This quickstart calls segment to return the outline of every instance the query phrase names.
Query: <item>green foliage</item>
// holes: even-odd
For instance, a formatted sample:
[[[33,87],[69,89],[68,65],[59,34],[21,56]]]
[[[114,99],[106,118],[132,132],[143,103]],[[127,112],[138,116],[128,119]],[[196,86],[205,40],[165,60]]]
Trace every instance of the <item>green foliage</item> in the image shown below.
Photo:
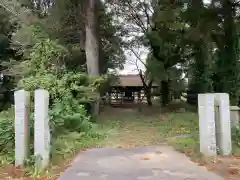
[[[12,108],[7,111],[2,111],[0,114],[0,153],[3,154],[9,154],[13,153],[10,151],[13,150],[14,144],[14,109]]]
[[[81,104],[91,103],[97,100],[98,95],[98,91],[103,90],[108,81],[107,75],[96,79],[92,79],[82,72],[76,73],[67,71],[63,63],[58,62],[62,62],[67,52],[64,48],[55,41],[44,39],[38,42],[33,47],[28,61],[30,65],[29,68],[28,75],[20,80],[18,84],[18,88],[27,90],[33,93],[37,89],[47,89],[50,95],[51,119],[51,129],[54,136],[61,132],[71,131],[89,132],[93,125],[90,122],[90,118],[84,108]]]
[[[150,53],[148,56],[146,63],[146,71],[147,69],[146,74],[147,72],[148,76],[150,76],[155,79],[155,81],[161,82],[159,81],[163,80],[167,80],[168,79],[168,75],[164,67],[164,66],[163,62],[158,61],[154,56]]]
[[[28,0],[20,1],[11,0],[0,2],[0,6],[4,5],[9,11],[10,16],[0,7],[0,46],[0,60],[2,60],[2,54],[11,45],[18,53],[23,55],[20,61],[11,61],[6,65],[8,69],[7,73],[13,76],[18,83],[16,89],[24,89],[31,92],[31,99],[33,102],[33,94],[36,89],[45,89],[49,91],[50,95],[50,108],[49,112],[51,136],[51,157],[53,164],[57,158],[59,161],[74,155],[79,149],[89,147],[97,144],[104,136],[98,132],[98,126],[92,122],[91,113],[86,108],[86,104],[91,104],[99,98],[99,93],[104,93],[109,87],[112,80],[112,76],[104,75],[98,78],[89,78],[86,73],[86,62],[84,49],[85,33],[84,22],[79,13],[81,2],[65,1],[47,1],[35,1],[34,3]],[[100,21],[103,21],[99,30],[101,45],[101,70],[102,74],[107,73],[109,68],[122,68],[124,61],[124,54],[121,48],[121,40],[116,33],[118,29],[113,23],[113,19],[112,14],[107,12],[103,3],[101,6]],[[1,163],[14,163],[14,118],[12,109],[0,113],[0,159]],[[33,107],[31,105],[30,128],[30,156],[26,161],[27,170],[34,176],[39,176],[38,169],[32,167],[35,161],[33,153],[34,121]],[[20,24],[16,29],[11,27],[14,19]],[[61,7],[55,16],[57,6]],[[15,34],[10,34],[15,30],[18,30]],[[6,60],[11,60],[8,56]]]
[[[232,140],[235,145],[239,147],[237,148],[240,148],[240,130],[239,126],[235,128],[232,128],[232,132],[231,130],[232,134]]]
[[[76,73],[70,72],[58,76],[52,73],[42,74],[37,74],[34,76],[32,75],[28,77],[24,78],[19,82],[18,86],[21,90],[22,88],[31,92],[33,92],[37,89],[45,89],[49,91],[51,100],[59,100],[63,101],[72,99],[77,98],[79,102],[84,101],[94,101],[96,96],[96,92],[94,89],[94,87],[90,87],[90,81],[87,75],[82,73],[74,74]]]
[[[122,48],[123,44],[122,40],[118,35],[118,30],[120,27],[114,24],[111,23],[115,21],[114,20],[113,13],[106,11],[106,7],[103,3],[101,8],[100,6],[100,8],[99,21],[103,23],[100,24],[100,30],[99,34],[100,38],[100,48],[101,53],[100,64],[100,69],[101,73],[106,73],[108,69],[113,69],[117,68],[122,69],[125,62],[126,57],[125,56]]]
[[[48,31],[51,36],[56,38],[60,40],[61,44],[71,51],[71,54],[67,62],[69,69],[74,70],[82,67],[86,62],[85,51],[84,53],[85,45],[85,30],[84,26],[86,17],[85,16],[85,10],[84,1],[59,0],[55,2],[54,6],[51,7],[51,15],[46,18],[45,26],[48,28]],[[100,46],[100,70],[101,74],[107,73],[108,69],[122,68],[125,61],[125,57],[122,48],[122,41],[118,34],[119,27],[115,24],[115,20],[112,13],[107,10],[105,3],[99,3],[98,10],[98,20],[100,26],[98,30],[99,34]],[[77,50],[74,49],[77,47]]]
[[[28,65],[25,69],[25,77],[20,80],[18,84],[18,88],[22,88],[28,90],[32,92],[37,89],[41,88],[49,91],[53,103],[55,99],[63,101],[72,99],[77,98],[79,102],[84,101],[88,101],[90,102],[96,100],[97,90],[99,90],[103,87],[101,85],[107,82],[107,77],[104,76],[97,79],[90,79],[85,73],[81,72],[75,73],[76,72],[67,71],[65,64],[65,58],[68,52],[65,48],[56,41],[48,39],[42,38],[42,35],[39,40],[31,49],[30,56],[26,61]],[[35,31],[37,35],[39,34]]]
[[[61,133],[72,132],[85,132],[89,133],[94,127],[94,126],[91,122],[90,116],[89,116],[84,108],[84,106],[80,105],[76,102],[76,100],[71,101],[73,102],[61,102],[55,103],[53,107],[50,112],[51,133],[53,137],[55,137]]]
[[[64,58],[67,54],[67,50],[62,46],[61,46],[55,41],[53,41],[49,39],[44,39],[34,45],[30,54],[29,59],[29,68],[30,68],[28,73],[32,74],[41,73],[51,72],[58,73],[61,69],[63,65]]]
[[[95,135],[91,134],[80,133],[74,132],[69,132],[71,133],[61,135],[57,137],[53,143],[52,147],[52,151],[51,149],[53,155],[52,158],[52,162],[55,164],[60,163],[61,165],[63,158],[64,160],[72,156],[75,156],[79,149],[83,149],[91,147],[96,147],[96,145],[100,144],[106,135],[99,133],[95,133]]]
[[[95,101],[97,101],[99,91],[103,91],[109,87],[110,79],[107,75],[97,78],[90,78],[85,72],[75,72],[67,71],[65,64],[65,58],[68,53],[67,49],[60,45],[58,41],[49,39],[40,26],[33,26],[32,33],[35,39],[34,44],[29,50],[30,54],[19,66],[26,65],[22,72],[17,72],[22,75],[22,76],[17,85],[17,89],[24,89],[31,92],[31,99],[33,102],[33,94],[36,89],[44,89],[49,91],[50,97],[50,108],[49,112],[52,149],[52,158],[57,155],[53,153],[63,153],[63,150],[59,150],[56,146],[60,146],[56,141],[59,142],[59,137],[70,138],[70,134],[74,133],[79,134],[79,138],[85,138],[91,141],[91,139],[101,139],[102,135],[97,132],[97,125],[91,121],[91,116],[84,105],[87,104],[91,104]],[[14,147],[14,133],[13,112],[5,111],[0,114],[0,132],[1,136],[0,141],[0,151],[8,163],[13,163]],[[30,128],[30,150],[32,154],[33,152],[34,120],[33,107],[31,107]],[[73,143],[71,149],[72,151],[76,151],[78,147],[82,147],[85,145],[78,146],[78,141]],[[27,166],[32,166],[34,161],[33,153],[30,158],[31,159],[26,160]],[[33,174],[38,174],[36,169],[32,172],[32,168],[29,169]]]

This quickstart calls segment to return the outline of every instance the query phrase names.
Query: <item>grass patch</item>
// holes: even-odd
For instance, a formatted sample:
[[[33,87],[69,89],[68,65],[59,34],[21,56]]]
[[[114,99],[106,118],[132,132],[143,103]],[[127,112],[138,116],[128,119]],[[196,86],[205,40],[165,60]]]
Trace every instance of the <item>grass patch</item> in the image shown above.
[[[168,138],[167,143],[172,146],[177,150],[187,155],[194,160],[197,160],[202,158],[202,154],[200,153],[199,134],[199,124],[197,114],[193,112],[184,112],[180,113],[171,113],[167,115],[171,122],[172,130],[170,133],[172,137],[173,138]],[[174,135],[175,137],[172,136]]]
[[[195,161],[200,159],[202,158],[202,154],[200,152],[199,147],[199,140],[198,138],[190,137],[189,138],[175,139],[177,138],[168,141],[169,146],[170,145],[180,152],[185,154],[191,158],[191,159]]]
[[[232,135],[233,151],[233,155],[238,156],[240,156],[240,128],[239,126],[235,128],[232,128]]]
[[[192,135],[196,138],[198,135],[198,122],[197,115],[192,112],[166,113],[150,113],[146,114],[138,112],[134,110],[116,109],[112,109],[105,113],[100,117],[100,121],[104,124],[108,126],[113,127],[112,131],[115,132],[108,138],[106,146],[117,147],[128,147],[139,146],[154,145],[165,143],[177,144],[179,146],[186,147],[188,143],[180,141],[185,141],[185,138],[181,139],[175,137],[179,136]],[[195,138],[189,143],[194,144]],[[196,142],[195,145],[196,147],[198,142]]]
[[[54,141],[52,148],[52,163],[55,164],[59,163],[63,160],[69,158],[69,156],[76,155],[77,152],[78,154],[78,150],[81,150],[92,147],[97,147],[101,142],[104,138],[105,135],[103,134],[94,134],[94,135],[82,133],[73,132],[59,137]]]

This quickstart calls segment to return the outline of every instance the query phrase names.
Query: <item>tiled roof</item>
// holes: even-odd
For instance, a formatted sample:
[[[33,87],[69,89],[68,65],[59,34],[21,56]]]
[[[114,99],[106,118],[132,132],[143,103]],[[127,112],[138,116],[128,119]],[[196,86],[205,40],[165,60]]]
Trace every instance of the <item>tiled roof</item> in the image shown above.
[[[143,84],[139,75],[134,75],[130,74],[132,75],[119,75],[118,78],[119,78],[117,84],[116,82],[115,86],[122,86],[126,87],[127,86],[132,87],[136,87],[143,86]],[[156,84],[154,84],[154,86],[159,86]]]

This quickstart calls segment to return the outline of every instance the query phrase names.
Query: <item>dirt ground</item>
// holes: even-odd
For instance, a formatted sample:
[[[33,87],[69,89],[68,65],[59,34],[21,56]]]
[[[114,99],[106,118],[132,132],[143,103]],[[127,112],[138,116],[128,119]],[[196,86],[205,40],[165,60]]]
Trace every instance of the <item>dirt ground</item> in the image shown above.
[[[218,174],[223,177],[227,180],[239,180],[240,178],[240,159],[239,159],[235,157],[218,157],[215,162],[209,162],[202,164],[210,171],[212,171]]]

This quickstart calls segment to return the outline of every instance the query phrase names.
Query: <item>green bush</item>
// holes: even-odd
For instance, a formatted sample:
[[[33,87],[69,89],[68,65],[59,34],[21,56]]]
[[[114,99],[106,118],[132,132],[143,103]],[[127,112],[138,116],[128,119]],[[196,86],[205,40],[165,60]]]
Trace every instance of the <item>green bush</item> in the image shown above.
[[[85,136],[94,138],[99,137],[95,130],[96,124],[91,122],[91,118],[82,104],[91,104],[95,101],[98,101],[99,93],[105,90],[109,85],[109,79],[106,75],[98,78],[89,78],[85,72],[80,72],[76,73],[67,71],[64,64],[64,60],[67,53],[67,50],[60,45],[57,41],[53,41],[49,39],[38,39],[35,44],[30,50],[30,54],[23,63],[24,67],[24,73],[18,72],[24,76],[18,81],[17,89],[23,89],[31,92],[31,105],[33,105],[33,94],[36,89],[44,89],[48,91],[50,95],[50,108],[49,112],[51,136],[52,137],[51,142],[54,147],[55,142],[60,137],[66,137],[68,134],[77,133],[81,134],[81,137]],[[8,110],[0,113],[0,152],[5,155],[7,154],[13,157],[14,151],[14,113],[12,108]],[[33,106],[31,106],[30,129],[30,150],[32,154],[33,148],[34,126],[34,121]],[[52,147],[53,150],[57,148]]]
[[[12,151],[14,147],[14,127],[14,109],[12,108],[8,109],[10,110],[0,112],[0,152],[3,153],[10,153],[10,151]]]
[[[94,136],[95,130],[96,125],[90,121],[90,116],[88,116],[86,111],[83,106],[78,104],[76,100],[73,99],[72,101],[67,101],[63,103],[59,102],[55,103],[52,107],[49,112],[50,122],[50,126],[52,139],[51,140],[54,144],[55,139],[59,136],[73,132],[80,132],[86,135],[90,134]],[[12,108],[6,111],[2,111],[0,114],[0,154],[8,157],[9,163],[13,163],[14,155],[14,146],[15,140],[14,135],[15,137],[14,128],[14,109]],[[34,151],[33,150],[34,126],[34,114],[32,110],[30,118],[30,152]]]
[[[72,72],[64,73],[61,75],[56,75],[50,72],[45,74],[37,74],[24,78],[19,82],[18,87],[20,89],[24,89],[30,91],[33,97],[34,91],[39,88],[48,90],[50,95],[50,113],[49,111],[50,119],[51,133],[54,138],[60,134],[75,131],[80,132],[84,132],[88,133],[92,129],[93,125],[91,122],[91,117],[87,113],[82,103],[90,103],[96,100],[97,95],[95,85],[92,84],[97,82],[91,81],[86,74],[82,73],[74,73]]]
[[[59,102],[55,103],[50,111],[50,119],[51,133],[54,137],[61,133],[77,131],[78,132],[84,132],[88,133],[91,129],[93,125],[90,120],[90,116],[88,116],[86,111],[84,107],[80,105],[73,99],[71,102],[67,101],[63,103]]]
[[[234,128],[232,128],[232,140],[235,145],[239,147],[240,147],[240,127],[238,126]]]

